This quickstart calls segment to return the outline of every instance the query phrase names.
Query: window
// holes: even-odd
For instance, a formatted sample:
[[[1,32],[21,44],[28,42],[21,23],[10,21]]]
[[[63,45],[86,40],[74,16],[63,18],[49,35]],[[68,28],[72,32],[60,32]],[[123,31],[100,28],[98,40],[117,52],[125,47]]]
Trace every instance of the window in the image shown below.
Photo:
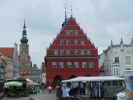
[[[52,62],[52,66],[53,68],[57,68],[58,67],[56,62]]]
[[[4,68],[0,68],[0,73],[4,73]]]
[[[79,66],[79,63],[78,62],[74,62],[75,69],[76,68],[80,67]]]
[[[77,45],[78,44],[78,40],[73,41],[76,42],[73,44]]]
[[[64,33],[69,36],[70,35],[74,35],[75,31],[74,33],[74,30],[68,30]]]
[[[67,46],[69,43],[69,41],[67,39],[65,43],[66,43]]]
[[[66,55],[69,55],[70,54],[70,50],[66,50]]]
[[[84,55],[85,51],[84,53],[84,50],[81,50],[81,55]]]
[[[74,56],[74,50],[70,50],[72,56],[73,54]]]
[[[114,75],[118,76],[119,75],[118,68],[114,68],[113,71],[114,69]]]
[[[63,56],[64,54],[64,50],[62,49],[60,49],[60,56]]]
[[[94,63],[93,62],[89,62],[91,63],[87,63],[89,64],[89,68],[93,68],[94,67]]]
[[[81,43],[80,39],[79,41],[78,39],[78,45],[82,44]]]
[[[68,62],[67,64],[69,68],[73,68],[73,66],[72,62]]]
[[[82,62],[82,68],[86,68],[87,66],[87,62]]]
[[[78,54],[78,50],[77,49],[73,50],[75,51],[74,54],[77,55]]]
[[[78,30],[75,30],[74,34],[75,32],[75,35],[78,35],[79,34]]]
[[[87,50],[84,50],[84,54],[87,55]]]
[[[119,81],[112,81],[112,85],[115,86],[117,86]]]
[[[87,50],[87,55],[90,55],[90,50]]]
[[[81,41],[81,45],[84,45],[84,41]]]
[[[63,62],[59,62],[59,68],[63,68],[64,67],[64,63]]]
[[[63,40],[60,40],[60,45],[63,45]]]
[[[125,59],[125,64],[131,64],[131,56],[126,56]]]
[[[70,30],[70,34],[73,35],[74,35],[74,30]]]
[[[71,33],[68,31],[66,31],[65,34],[68,35]]]
[[[54,50],[54,55],[58,56],[56,55],[58,55],[58,50]]]
[[[70,40],[71,43],[69,44],[73,45],[74,43],[74,41],[72,40]]]
[[[68,42],[68,45],[71,45],[71,40],[66,41]]]
[[[115,63],[119,63],[119,57],[115,57],[114,62]]]

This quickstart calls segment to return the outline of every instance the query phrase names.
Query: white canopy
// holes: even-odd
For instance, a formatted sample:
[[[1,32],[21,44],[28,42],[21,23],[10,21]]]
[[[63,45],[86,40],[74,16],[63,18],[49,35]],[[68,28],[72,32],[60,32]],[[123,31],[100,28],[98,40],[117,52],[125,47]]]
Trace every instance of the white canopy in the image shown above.
[[[27,81],[27,85],[40,85],[38,83],[34,82],[34,81],[27,78],[26,81]]]
[[[23,85],[22,82],[12,81],[8,82],[7,81],[4,85],[5,87],[12,86],[22,86]]]
[[[88,77],[80,76],[78,77],[66,80],[61,81],[64,83],[65,82],[81,82],[94,81],[106,81],[119,80],[126,80],[124,78],[113,76],[94,76]]]

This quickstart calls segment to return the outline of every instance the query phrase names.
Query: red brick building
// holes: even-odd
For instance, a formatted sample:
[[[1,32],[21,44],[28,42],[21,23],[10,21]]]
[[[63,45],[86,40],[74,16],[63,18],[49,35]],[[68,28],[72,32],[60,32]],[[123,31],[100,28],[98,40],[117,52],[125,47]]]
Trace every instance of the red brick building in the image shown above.
[[[54,40],[53,42],[47,50],[47,53],[45,58],[46,76],[47,83],[50,84],[56,80],[66,79],[77,76],[94,76],[99,75],[98,62],[98,51],[96,47],[94,45],[87,37],[87,36],[80,27],[77,23],[75,19],[71,16],[70,18],[64,20],[66,21],[62,24],[61,32],[60,30],[60,32]]]

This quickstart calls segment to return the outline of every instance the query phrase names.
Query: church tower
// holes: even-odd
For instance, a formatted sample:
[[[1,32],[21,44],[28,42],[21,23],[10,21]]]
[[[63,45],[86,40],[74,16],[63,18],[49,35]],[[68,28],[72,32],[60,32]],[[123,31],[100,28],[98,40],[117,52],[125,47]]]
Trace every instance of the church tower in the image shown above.
[[[25,78],[23,79],[27,78],[30,73],[32,64],[31,65],[31,60],[29,54],[29,46],[27,37],[27,33],[25,21],[24,22],[22,34],[22,37],[20,41],[21,43],[20,42],[19,54],[20,68],[20,72],[21,78]]]

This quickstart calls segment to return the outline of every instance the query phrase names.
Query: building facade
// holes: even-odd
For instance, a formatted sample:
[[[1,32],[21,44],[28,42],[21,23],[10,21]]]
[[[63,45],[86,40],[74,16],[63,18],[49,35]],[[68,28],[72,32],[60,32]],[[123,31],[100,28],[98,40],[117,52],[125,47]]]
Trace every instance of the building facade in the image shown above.
[[[46,63],[42,62],[41,69],[41,81],[43,85],[46,85],[46,69],[45,64]]]
[[[5,73],[4,67],[4,63],[2,55],[2,53],[0,53],[0,84],[2,81],[3,83],[5,78],[4,75],[5,77],[4,71]]]
[[[73,16],[72,16],[68,18],[65,18],[65,20],[62,25],[61,31],[60,32],[54,40],[47,50],[47,53],[45,58],[46,76],[47,84],[51,84],[55,82],[57,80],[59,80],[71,78],[77,76],[94,76],[99,75],[98,58],[98,51],[96,47],[94,45],[87,37],[87,36],[80,27]]]
[[[3,73],[4,77],[4,80],[15,79],[13,78],[19,77],[19,64],[18,60],[19,62],[17,48],[16,43],[15,46],[11,48],[6,48],[8,47],[4,48],[0,48],[0,60],[1,58],[0,63],[1,67],[2,65],[1,69],[2,73],[4,71],[4,75]],[[2,70],[3,68],[3,71]]]
[[[30,78],[33,82],[40,83],[41,83],[41,70],[36,66],[38,65],[34,64],[31,70],[31,72],[29,76],[29,80]]]
[[[21,41],[19,48],[20,46],[19,51],[19,56],[20,68],[20,72],[21,78],[22,78],[26,79],[28,76],[30,74],[32,65],[29,53],[29,46],[27,36],[27,32],[25,22],[24,23],[22,34],[22,37],[20,43]]]
[[[13,64],[14,68],[13,66],[14,71],[13,69],[13,75],[14,79],[21,77],[20,76],[20,67],[19,58],[18,49],[18,45],[15,43],[13,57]]]
[[[122,76],[126,76],[133,75],[133,40],[132,38],[131,43],[127,44],[124,44],[123,39],[121,39],[120,44],[118,44],[114,45],[112,41],[111,42],[110,46],[105,50],[103,52],[100,56],[99,61],[100,65],[104,71],[104,75],[109,75]]]

